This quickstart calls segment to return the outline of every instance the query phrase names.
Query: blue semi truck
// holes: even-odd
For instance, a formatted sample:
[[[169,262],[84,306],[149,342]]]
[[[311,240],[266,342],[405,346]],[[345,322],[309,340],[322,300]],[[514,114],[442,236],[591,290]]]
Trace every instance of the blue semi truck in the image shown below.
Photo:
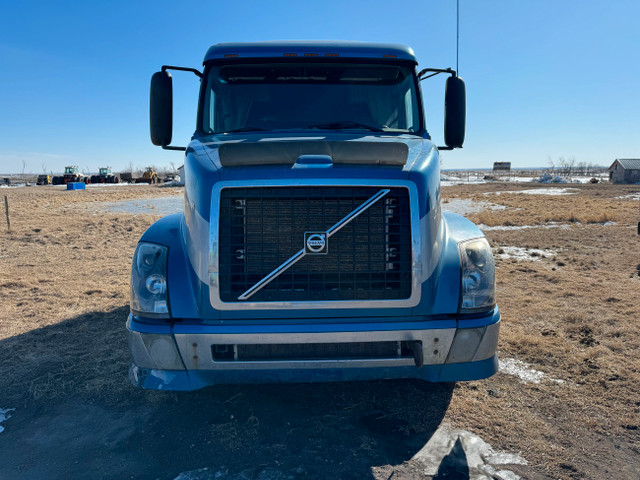
[[[413,378],[442,382],[482,379],[497,372],[496,349],[501,316],[495,302],[495,268],[490,246],[477,226],[461,216],[441,210],[439,150],[462,147],[465,133],[465,85],[453,69],[418,69],[414,51],[402,45],[347,42],[264,42],[215,44],[206,53],[203,70],[165,65],[152,77],[150,97],[151,142],[166,149],[185,150],[184,213],[167,216],[154,223],[140,239],[132,261],[131,310],[126,326],[132,359],[129,375],[133,384],[147,389],[192,390],[215,384]],[[172,78],[168,70],[192,71],[201,81],[196,130],[187,147],[172,146]],[[436,147],[426,129],[420,81],[436,74],[446,74],[444,146]]]

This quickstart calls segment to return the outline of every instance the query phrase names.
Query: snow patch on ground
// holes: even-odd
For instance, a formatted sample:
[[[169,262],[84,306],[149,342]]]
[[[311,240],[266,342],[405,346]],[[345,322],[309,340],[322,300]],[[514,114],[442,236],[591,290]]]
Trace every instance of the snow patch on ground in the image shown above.
[[[510,358],[499,360],[499,371],[505,374],[518,377],[523,383],[531,383],[538,384],[542,380],[546,378],[546,374],[538,370],[534,369],[532,365],[526,363],[516,359]],[[550,381],[561,384],[565,382],[562,380],[549,378]]]
[[[441,476],[454,475],[462,470],[470,475],[464,477],[470,480],[519,480],[522,478],[504,466],[511,465],[528,465],[528,461],[518,454],[509,452],[494,450],[492,446],[479,437],[467,431],[454,429],[449,424],[442,424],[424,446],[414,456],[410,461],[423,469],[425,476]],[[231,473],[228,468],[221,466],[213,468],[202,468],[181,473],[173,480],[245,480],[251,478],[258,480],[282,480],[295,478],[306,477],[306,473],[302,466],[286,471],[271,467],[258,470],[254,468],[235,473]]]
[[[484,174],[480,175],[475,173],[456,175],[449,175],[441,173],[440,178],[441,186],[445,187],[463,184],[483,184],[488,182],[484,178]]]
[[[299,477],[305,471],[299,467],[290,473],[286,473],[277,469],[271,468],[266,468],[258,472],[255,468],[246,470],[236,474],[230,473],[226,467],[221,467],[214,470],[206,468],[184,472],[179,474],[174,480],[246,480],[250,479],[261,480],[289,480]]]
[[[557,195],[572,195],[577,193],[580,189],[569,187],[564,188],[554,187],[548,188],[539,188],[514,191],[485,192],[484,195],[518,194],[541,195],[559,196]]]
[[[495,226],[491,226],[480,224],[478,226],[481,230],[486,231],[514,231],[531,229],[536,228],[552,228],[569,229],[572,227],[568,224],[549,223],[545,224],[535,225],[511,226],[505,226],[501,225]]]
[[[564,230],[570,229],[571,225],[578,226],[582,226],[582,223],[578,222],[574,222],[573,224],[561,224],[552,222],[552,223],[533,225],[511,226],[498,225],[496,226],[490,226],[483,224],[479,224],[478,227],[483,231],[515,231],[532,229],[537,228],[547,228],[545,229],[558,228]],[[599,222],[594,225],[609,226],[613,226],[618,224],[612,221],[608,221],[606,222]],[[515,247],[502,247],[504,251],[509,248],[517,248]],[[534,249],[530,249],[530,251],[538,251]],[[635,229],[635,226],[631,227]],[[541,250],[537,252],[542,252]]]
[[[545,173],[535,180],[540,183],[568,183],[572,180],[557,175],[553,175],[549,173]]]
[[[179,474],[174,480],[207,480],[220,479],[228,475],[228,469],[224,468],[216,471],[211,471],[207,468],[203,468],[201,469],[184,472]]]
[[[546,250],[529,248],[506,246],[504,247],[498,247],[494,249],[494,256],[498,258],[505,259],[513,258],[519,260],[539,261],[543,258],[556,255],[557,251],[549,249]]]
[[[482,184],[491,182],[524,183],[567,184],[565,183],[586,184],[590,183],[593,176],[574,176],[569,178],[547,173],[542,174],[541,176],[523,175],[519,175],[518,172],[505,173],[496,173],[488,170],[479,172],[469,171],[443,171],[440,177],[442,186],[464,185],[475,184]],[[595,176],[600,182],[605,180],[601,177]]]
[[[136,183],[121,182],[117,183],[92,183],[86,184],[86,188],[100,188],[117,187],[134,186],[141,187],[148,186],[151,184],[143,183]],[[63,184],[62,187],[67,188]]]
[[[444,187],[448,187],[462,184],[466,185],[475,184],[483,184],[488,182],[480,179],[476,180],[471,180],[467,181],[465,180],[459,179],[457,180],[441,180],[441,186]]]
[[[636,200],[640,200],[640,192],[632,194],[621,196],[614,197],[617,199],[625,199]]]
[[[0,424],[4,422],[4,421],[8,420],[12,416],[11,412],[15,411],[15,408],[11,408],[5,409],[0,408]],[[4,427],[0,426],[0,433],[4,432]]]
[[[478,436],[466,431],[453,429],[448,424],[443,424],[420,451],[414,455],[413,460],[421,462],[425,466],[424,475],[435,476],[439,474],[445,475],[449,472],[440,472],[445,462],[451,474],[455,471],[468,471],[470,480],[500,479],[505,480],[517,480],[521,478],[513,472],[502,467],[506,465],[527,465],[527,461],[518,454],[495,450]]]
[[[92,206],[104,211],[119,213],[144,214],[161,215],[167,215],[175,213],[179,213],[184,211],[184,197],[180,195],[174,195],[176,196],[160,197],[145,199],[127,200],[112,202],[103,202]]]
[[[170,182],[165,182],[159,185],[159,187],[163,188],[172,187],[183,187],[184,185],[184,183],[180,181],[168,181]]]
[[[442,209],[446,211],[463,215],[474,213],[476,213],[487,210],[503,210],[507,208],[505,206],[487,202],[480,202],[469,199],[454,198],[442,203]]]

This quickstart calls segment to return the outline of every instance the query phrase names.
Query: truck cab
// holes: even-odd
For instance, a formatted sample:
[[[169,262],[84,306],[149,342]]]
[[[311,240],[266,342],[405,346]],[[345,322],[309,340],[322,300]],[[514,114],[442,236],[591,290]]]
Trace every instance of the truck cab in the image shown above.
[[[184,213],[167,216],[154,223],[141,237],[132,261],[131,306],[127,327],[131,355],[130,378],[133,384],[148,389],[192,390],[225,383],[300,382],[404,378],[418,378],[437,383],[485,378],[497,372],[496,346],[501,316],[495,302],[495,269],[491,250],[481,231],[464,217],[441,211],[439,149],[460,148],[464,140],[465,92],[463,81],[451,69],[417,69],[417,58],[408,46],[346,42],[265,42],[216,44],[205,53],[203,72],[190,68],[166,66],[151,79],[151,142],[166,149],[184,150]],[[172,146],[172,69],[194,72],[201,82],[196,129],[187,147]],[[426,128],[419,80],[438,73],[449,74],[445,96],[445,146],[435,146]]]

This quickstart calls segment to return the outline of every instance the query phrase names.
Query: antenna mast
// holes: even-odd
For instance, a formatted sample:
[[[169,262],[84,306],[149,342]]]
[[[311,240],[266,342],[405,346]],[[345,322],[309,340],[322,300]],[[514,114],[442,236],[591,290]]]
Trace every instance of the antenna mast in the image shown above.
[[[457,32],[456,53],[456,72],[460,73],[459,72],[459,0],[457,0]]]

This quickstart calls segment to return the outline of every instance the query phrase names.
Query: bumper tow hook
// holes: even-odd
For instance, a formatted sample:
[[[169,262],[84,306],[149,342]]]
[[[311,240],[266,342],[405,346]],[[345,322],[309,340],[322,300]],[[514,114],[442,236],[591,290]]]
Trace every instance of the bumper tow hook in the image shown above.
[[[419,368],[423,366],[424,362],[422,344],[422,342],[418,341],[407,342],[407,345],[414,357],[415,365]]]

